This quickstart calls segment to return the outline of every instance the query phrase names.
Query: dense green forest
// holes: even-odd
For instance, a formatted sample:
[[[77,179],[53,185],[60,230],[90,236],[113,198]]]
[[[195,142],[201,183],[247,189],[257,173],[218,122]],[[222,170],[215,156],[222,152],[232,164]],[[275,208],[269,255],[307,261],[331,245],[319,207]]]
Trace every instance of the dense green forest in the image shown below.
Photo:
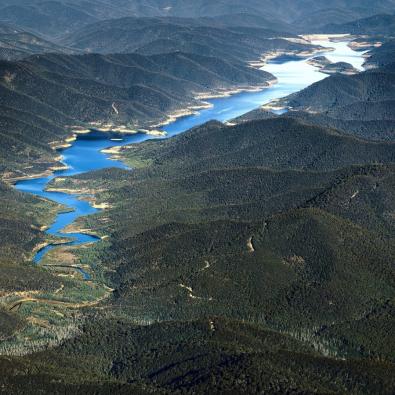
[[[393,218],[389,215],[394,209],[394,143],[359,140],[319,126],[313,126],[285,117],[276,119],[245,122],[237,126],[227,126],[213,122],[169,140],[155,141],[127,147],[120,153],[127,163],[138,165],[139,169],[132,172],[108,169],[56,182],[56,188],[82,189],[88,186],[97,190],[99,201],[108,202],[113,207],[97,216],[86,218],[80,226],[93,228],[110,237],[106,245],[94,246],[95,255],[109,271],[106,277],[115,290],[107,308],[97,316],[104,321],[121,317],[134,324],[158,323],[141,331],[145,340],[120,340],[120,335],[109,334],[102,345],[113,367],[96,372],[118,380],[151,382],[173,391],[208,391],[219,384],[224,389],[280,391],[343,392],[389,393],[394,383],[388,382],[394,354],[391,338],[394,309],[392,299],[394,292],[392,258],[395,253]],[[216,337],[208,343],[191,344],[191,329],[176,330],[173,344],[167,322],[191,322],[199,322]],[[66,346],[67,351],[92,358],[96,344],[96,325],[91,326],[87,335]],[[286,373],[288,382],[282,382],[279,346],[298,371]],[[226,332],[235,327],[234,335],[245,339],[229,343],[227,337],[218,339],[223,317],[227,317]],[[267,331],[280,338],[265,343],[266,351],[255,343],[267,335],[247,335],[249,330]],[[155,329],[167,331],[166,341],[160,345],[152,338]],[[361,371],[375,374],[375,379],[365,376],[366,382],[361,386]],[[142,351],[140,346],[148,341],[156,345]],[[342,379],[342,368],[350,375],[347,384]],[[309,376],[309,363],[316,367],[313,376]],[[372,368],[361,367],[368,362]],[[332,368],[337,372],[334,382]],[[281,343],[287,339],[295,343]]]
[[[334,1],[332,9],[323,1],[217,1],[78,1],[0,0],[0,71],[0,393],[9,394],[153,394],[240,393],[289,394],[391,394],[395,392],[394,294],[395,220],[395,74],[394,41],[391,35],[394,1]],[[54,166],[62,166],[59,148],[78,129],[155,129],[175,112],[202,105],[201,96],[272,83],[274,76],[248,64],[268,54],[306,56],[321,49],[296,35],[302,32],[329,31],[371,35],[352,37],[350,45],[367,51],[364,72],[346,76],[349,65],[332,64],[331,76],[277,102],[289,111],[277,116],[264,106],[226,123],[211,121],[171,138],[158,138],[120,148],[116,154],[130,169],[108,168],[78,175],[54,178],[46,187],[53,192],[77,194],[103,209],[68,226],[69,238],[59,239],[44,232],[58,214],[69,209],[49,201],[16,191],[11,182],[38,173],[49,175]],[[72,233],[96,234],[98,243],[72,246]],[[34,254],[49,243],[60,245],[47,253],[39,265],[33,265]]]
[[[382,65],[365,72],[351,76],[337,74],[318,82],[299,92],[280,100],[277,104],[290,109],[287,116],[299,119],[309,123],[339,130],[343,134],[355,136],[366,140],[383,141],[394,141],[395,114],[393,110],[395,102],[395,52],[390,52],[392,41],[388,40],[380,47],[371,51],[371,57],[367,59],[366,65]],[[269,112],[264,107],[241,116],[235,121],[239,123],[256,119],[274,118],[277,116]]]

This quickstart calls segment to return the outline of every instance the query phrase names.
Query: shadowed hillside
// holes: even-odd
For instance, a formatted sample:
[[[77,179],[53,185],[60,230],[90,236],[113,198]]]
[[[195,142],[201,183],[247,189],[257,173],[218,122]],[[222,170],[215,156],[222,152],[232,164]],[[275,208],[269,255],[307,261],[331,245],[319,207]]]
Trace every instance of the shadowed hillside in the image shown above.
[[[170,114],[181,109],[203,105],[195,96],[207,95],[237,88],[247,88],[258,85],[264,87],[273,77],[268,73],[250,68],[240,62],[230,62],[216,58],[178,52],[174,54],[146,56],[136,54],[114,55],[87,55],[77,56],[54,54],[34,56],[19,62],[0,62],[0,110],[2,129],[2,171],[10,171],[18,160],[16,155],[23,155],[27,161],[36,163],[39,170],[45,167],[54,155],[48,143],[60,140],[70,133],[73,126],[87,127],[87,123],[95,122],[97,127],[104,124],[131,129],[150,127],[166,120]]]

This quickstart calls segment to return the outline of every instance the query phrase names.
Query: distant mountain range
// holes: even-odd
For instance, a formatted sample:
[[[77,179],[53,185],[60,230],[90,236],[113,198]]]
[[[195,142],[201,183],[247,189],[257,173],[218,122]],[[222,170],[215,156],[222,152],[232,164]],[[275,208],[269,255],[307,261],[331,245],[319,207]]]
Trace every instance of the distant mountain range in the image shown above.
[[[294,38],[295,34],[253,27],[227,26],[221,24],[219,26],[211,20],[203,19],[163,18],[123,18],[100,22],[87,26],[64,38],[61,43],[66,46],[89,52],[108,53],[127,53],[136,52],[147,55],[170,52],[180,51],[219,57],[223,59],[232,59],[240,61],[257,60],[265,53],[273,50],[284,51],[309,51],[312,47],[305,43],[291,42],[280,37]]]
[[[391,34],[394,24],[395,0],[383,0],[372,3],[358,1],[348,2],[338,0],[330,2],[330,7],[323,1],[314,2],[307,0],[287,1],[279,3],[272,0],[247,0],[242,6],[239,1],[233,0],[214,2],[203,0],[185,2],[153,0],[147,5],[147,1],[114,1],[102,0],[98,2],[73,0],[65,1],[20,0],[16,1],[0,0],[0,23],[4,26],[0,30],[0,58],[10,60],[19,59],[31,54],[50,52],[77,53],[81,50],[100,53],[131,52],[138,51],[145,54],[149,54],[179,50],[213,56],[222,56],[234,53],[234,57],[253,55],[263,47],[271,46],[267,39],[275,37],[290,37],[302,33],[316,32],[320,33]]]
[[[36,54],[52,52],[57,52],[72,53],[77,51],[69,49],[42,38],[36,35],[0,22],[0,59],[11,60],[18,60],[31,55]]]
[[[369,1],[365,0],[334,0],[330,2],[322,0],[317,1],[309,0],[289,0],[280,2],[273,0],[246,0],[242,3],[237,0],[223,0],[219,1],[199,0],[153,0],[149,2],[142,0],[133,1],[113,0],[88,1],[68,0],[49,1],[37,0],[0,0],[0,20],[8,22],[26,30],[57,37],[65,33],[74,31],[83,25],[106,19],[118,18],[126,16],[167,16],[190,17],[206,17],[221,16],[231,14],[248,14],[262,17],[273,26],[273,22],[288,23],[295,25],[312,27],[326,23],[342,23],[384,12],[393,12],[395,7],[394,0]]]
[[[395,35],[395,15],[385,14],[379,14],[367,18],[359,19],[354,21],[341,24],[333,24],[326,26],[322,27],[321,31],[328,33],[344,33],[357,34],[380,35]]]

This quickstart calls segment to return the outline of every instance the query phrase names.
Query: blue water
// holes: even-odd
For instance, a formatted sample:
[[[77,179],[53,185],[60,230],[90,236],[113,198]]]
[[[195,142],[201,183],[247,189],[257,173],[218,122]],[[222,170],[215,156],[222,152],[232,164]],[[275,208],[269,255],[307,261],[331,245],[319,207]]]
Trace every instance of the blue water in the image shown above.
[[[114,167],[124,169],[128,169],[122,162],[111,160],[109,156],[100,151],[106,148],[139,143],[155,137],[144,134],[124,135],[116,135],[117,138],[123,137],[121,141],[114,141],[115,134],[97,132],[83,135],[79,135],[70,148],[65,149],[60,152],[63,158],[63,163],[68,166],[67,170],[56,171],[52,176],[21,181],[15,185],[18,190],[36,195],[56,202],[70,208],[70,212],[59,214],[47,233],[54,236],[72,238],[68,245],[80,245],[88,243],[97,242],[99,238],[84,233],[66,234],[61,231],[80,217],[94,214],[98,212],[88,201],[80,200],[81,195],[45,191],[46,185],[56,177],[66,177],[100,169]],[[278,83],[268,88],[258,92],[246,92],[223,98],[208,100],[212,107],[201,111],[199,113],[181,118],[163,128],[167,133],[167,138],[171,137],[210,120],[228,121],[271,101],[298,91],[322,79],[328,77],[303,60],[294,60],[283,63],[269,63],[263,68],[277,77]],[[347,47],[346,43],[334,43],[320,40],[319,44],[323,46],[334,47],[335,51],[322,54],[335,60],[348,62],[360,68],[363,61],[362,54],[354,51]],[[34,263],[39,264],[44,256],[51,250],[57,247],[56,245],[49,245],[38,252],[34,258]],[[84,280],[89,280],[91,275],[80,268],[75,268],[83,274]]]

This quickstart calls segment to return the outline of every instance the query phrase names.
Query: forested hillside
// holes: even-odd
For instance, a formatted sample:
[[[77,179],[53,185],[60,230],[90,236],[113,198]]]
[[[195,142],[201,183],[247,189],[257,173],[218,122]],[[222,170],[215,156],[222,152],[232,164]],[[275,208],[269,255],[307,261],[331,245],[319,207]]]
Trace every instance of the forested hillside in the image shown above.
[[[0,394],[57,394],[384,394],[395,394],[395,298],[395,58],[393,30],[395,0],[218,0],[0,0]],[[326,33],[349,33],[353,35],[328,37]]]
[[[202,102],[195,97],[222,93],[231,90],[241,88],[247,89],[252,86],[266,86],[274,77],[266,72],[250,68],[241,62],[228,61],[213,57],[178,52],[174,54],[161,54],[149,56],[135,54],[115,55],[78,55],[50,54],[33,56],[18,62],[0,62],[0,121],[2,125],[2,148],[1,172],[12,172],[20,160],[19,155],[24,156],[27,164],[34,163],[40,170],[53,160],[55,155],[48,144],[60,140],[70,134],[75,127],[89,127],[88,123],[95,123],[96,127],[103,125],[134,130],[144,127],[151,127],[166,120],[174,112],[184,108],[202,106]]]
[[[350,76],[337,74],[316,83],[301,91],[282,99],[276,104],[285,106],[289,111],[287,116],[305,120],[310,123],[338,129],[343,133],[353,135],[367,140],[388,141],[395,141],[394,131],[395,119],[393,108],[395,101],[395,79],[394,69],[395,63],[387,63],[393,60],[386,57],[388,44],[372,51],[372,57],[368,59],[368,63],[377,61],[373,59],[380,58],[384,65],[380,68],[375,68],[359,74]],[[277,117],[263,108],[256,110],[241,117],[235,121],[240,122],[256,119]]]
[[[88,185],[98,191],[99,201],[109,202],[112,208],[100,215],[82,220],[81,227],[95,227],[101,234],[110,235],[110,243],[95,250],[103,266],[111,269],[107,279],[115,290],[108,310],[100,315],[104,321],[115,314],[133,318],[133,322],[160,322],[153,326],[123,334],[124,341],[112,332],[101,346],[113,366],[106,374],[119,380],[149,382],[154,376],[156,384],[170,390],[200,391],[215,388],[207,367],[226,377],[225,388],[233,388],[288,389],[290,384],[281,383],[278,367],[278,341],[285,341],[281,337],[265,344],[266,352],[256,342],[267,334],[246,334],[259,328],[283,334],[293,342],[280,346],[298,367],[309,361],[320,366],[315,377],[309,376],[308,383],[316,382],[323,391],[362,390],[355,372],[365,358],[370,359],[378,376],[376,381],[369,379],[370,391],[389,391],[391,385],[386,378],[394,357],[388,330],[393,323],[393,308],[391,300],[394,290],[391,259],[395,252],[393,243],[394,223],[390,214],[394,209],[394,144],[362,141],[331,130],[287,118],[247,122],[237,126],[210,123],[169,140],[128,147],[119,153],[126,161],[141,168],[133,172],[106,170],[56,182],[55,188],[83,189]],[[161,338],[160,331],[172,331],[165,322],[198,320],[205,316],[201,331],[212,331],[213,340],[208,343],[194,343],[177,351],[177,364],[168,366],[169,360],[165,354],[173,335],[153,351],[132,346],[140,343],[139,336]],[[100,329],[91,324],[88,335],[66,346],[67,352],[91,356]],[[351,358],[347,370],[351,375],[347,384],[340,379],[334,384],[325,381],[334,366],[341,371],[342,357]],[[287,373],[299,390],[311,388],[299,374]],[[222,336],[239,338],[242,329],[244,341],[232,345]],[[192,324],[182,324],[187,338],[191,337]],[[249,376],[251,381],[233,381],[239,374]],[[184,344],[181,335],[174,334],[175,345]],[[224,327],[219,315],[230,320]],[[246,321],[251,322],[250,330],[240,324]],[[134,360],[145,360],[137,369]],[[301,339],[306,348],[300,356]],[[192,373],[190,359],[198,370]],[[263,357],[262,351],[270,354],[269,360]],[[263,379],[264,373],[270,372],[271,378]]]

